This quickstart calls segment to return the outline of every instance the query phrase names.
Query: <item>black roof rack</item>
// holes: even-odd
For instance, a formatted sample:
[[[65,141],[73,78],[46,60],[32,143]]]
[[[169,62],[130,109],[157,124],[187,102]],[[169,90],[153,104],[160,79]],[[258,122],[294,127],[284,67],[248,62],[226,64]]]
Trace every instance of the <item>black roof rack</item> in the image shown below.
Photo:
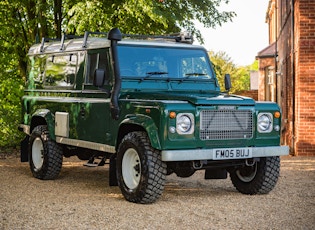
[[[155,39],[172,40],[178,42],[192,44],[193,42],[193,38],[190,34],[185,32],[180,32],[182,33],[178,33],[167,35],[149,35],[129,34],[123,34],[121,35],[125,38],[133,38],[146,40],[149,39]],[[40,48],[40,52],[44,52],[44,44],[45,42],[54,41],[61,41],[60,50],[64,50],[64,44],[65,40],[79,38],[83,38],[83,41],[82,48],[86,48],[89,35],[101,35],[107,37],[108,33],[106,32],[97,32],[85,31],[84,36],[70,35],[62,34],[62,38],[61,39],[53,38],[49,38],[43,37],[41,43]]]
[[[57,38],[51,38],[43,37],[41,41],[40,50],[41,54],[44,50],[44,44],[45,42],[54,41],[61,41],[60,51],[61,50],[65,49],[64,48],[64,41],[69,39],[82,38],[83,36],[74,35],[70,35],[62,34],[62,35],[61,39]]]
[[[60,39],[53,38],[49,38],[43,37],[41,43],[40,50],[41,54],[44,50],[44,44],[45,42],[54,41],[60,41]]]
[[[182,33],[178,33],[167,35],[147,35],[129,34],[122,34],[123,37],[127,38],[131,38],[144,39],[142,40],[149,39],[159,39],[170,40],[174,40],[177,42],[187,43],[191,44],[193,43],[193,39],[191,35],[190,34],[185,32],[180,32]]]
[[[87,41],[90,34],[99,35],[103,35],[107,36],[109,34],[106,32],[97,32],[85,31],[84,36],[84,38],[82,47],[85,48],[86,48],[87,44]]]

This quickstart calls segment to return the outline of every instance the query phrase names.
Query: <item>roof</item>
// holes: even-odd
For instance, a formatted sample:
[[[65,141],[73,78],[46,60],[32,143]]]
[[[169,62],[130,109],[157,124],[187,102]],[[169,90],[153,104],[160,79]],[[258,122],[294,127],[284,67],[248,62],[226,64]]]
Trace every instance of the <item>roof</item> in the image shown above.
[[[274,57],[276,53],[276,44],[275,42],[271,44],[259,52],[258,53],[256,57],[257,58],[261,58]]]
[[[31,55],[42,53],[50,53],[63,52],[72,51],[85,50],[86,48],[90,49],[101,48],[110,47],[110,41],[106,38],[100,38],[92,37],[94,38],[89,38],[87,42],[86,47],[84,47],[84,38],[74,39],[65,40],[63,44],[62,41],[52,42],[47,42],[40,44],[36,44],[31,47],[28,54]]]
[[[44,42],[40,44],[36,44],[31,47],[28,53],[30,55],[38,54],[43,53],[56,53],[76,51],[82,50],[103,48],[110,47],[111,41],[106,38],[98,37],[90,37],[84,41],[84,38],[64,40],[65,41]],[[202,46],[189,44],[190,43],[176,42],[175,40],[171,41],[166,39],[144,39],[139,40],[135,39],[125,38],[118,42],[119,44],[138,45],[149,46],[172,47],[176,47],[195,48],[204,49]]]

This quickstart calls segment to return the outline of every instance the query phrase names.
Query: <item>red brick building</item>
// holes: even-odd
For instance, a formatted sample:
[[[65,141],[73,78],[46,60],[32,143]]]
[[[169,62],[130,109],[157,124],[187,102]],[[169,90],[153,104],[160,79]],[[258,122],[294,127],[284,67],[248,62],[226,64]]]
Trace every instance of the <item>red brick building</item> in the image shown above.
[[[315,0],[269,0],[269,4],[266,15],[266,21],[269,26],[269,46],[258,53],[257,58],[259,61],[259,100],[275,101],[281,106],[283,114],[282,121],[282,144],[289,145],[291,154],[300,155],[315,156]]]

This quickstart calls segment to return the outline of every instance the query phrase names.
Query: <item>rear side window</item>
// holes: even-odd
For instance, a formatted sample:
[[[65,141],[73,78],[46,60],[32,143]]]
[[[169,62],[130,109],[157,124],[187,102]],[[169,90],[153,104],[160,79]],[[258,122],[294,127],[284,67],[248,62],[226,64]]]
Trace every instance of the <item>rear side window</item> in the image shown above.
[[[68,54],[64,55],[53,55],[48,57],[46,61],[46,64],[44,80],[44,86],[53,87],[73,87],[74,84],[77,71],[77,54]]]

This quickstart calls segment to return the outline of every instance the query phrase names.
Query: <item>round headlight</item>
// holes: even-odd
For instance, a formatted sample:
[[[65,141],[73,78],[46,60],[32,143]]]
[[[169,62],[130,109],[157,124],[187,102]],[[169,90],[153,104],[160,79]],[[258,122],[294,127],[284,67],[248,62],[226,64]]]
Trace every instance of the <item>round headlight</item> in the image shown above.
[[[258,131],[261,132],[270,132],[272,129],[272,115],[270,114],[259,114],[258,117]]]
[[[179,134],[190,134],[194,131],[193,128],[193,115],[191,114],[178,114],[176,120],[176,129]]]

